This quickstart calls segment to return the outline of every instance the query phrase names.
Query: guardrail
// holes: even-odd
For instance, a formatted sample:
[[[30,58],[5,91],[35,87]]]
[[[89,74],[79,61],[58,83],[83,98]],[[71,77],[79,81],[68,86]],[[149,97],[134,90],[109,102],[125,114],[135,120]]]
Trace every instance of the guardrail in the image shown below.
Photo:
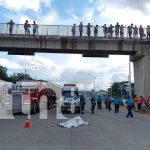
[[[72,33],[72,26],[68,25],[38,25],[38,26],[37,30],[36,35],[43,36],[67,36],[65,37],[73,36]],[[12,34],[17,35],[24,35],[25,33],[24,24],[14,24],[13,27]],[[0,34],[4,34],[9,35],[9,24],[4,23],[0,23]],[[104,37],[103,28],[104,27],[100,26],[98,28],[98,32],[97,37]],[[87,28],[88,27],[84,26],[82,35],[83,37],[87,37]],[[80,36],[79,27],[80,26],[76,26],[76,30],[75,37],[79,37]],[[127,27],[124,27],[124,38],[128,38]],[[91,26],[91,37],[94,37],[94,26]],[[33,35],[33,26],[32,23],[30,29],[29,27],[30,33],[30,35]],[[144,34],[146,34],[146,28],[144,28]],[[115,37],[115,33],[114,31],[112,37]],[[138,39],[139,37],[139,33],[137,37]],[[115,30],[114,28],[113,31]]]

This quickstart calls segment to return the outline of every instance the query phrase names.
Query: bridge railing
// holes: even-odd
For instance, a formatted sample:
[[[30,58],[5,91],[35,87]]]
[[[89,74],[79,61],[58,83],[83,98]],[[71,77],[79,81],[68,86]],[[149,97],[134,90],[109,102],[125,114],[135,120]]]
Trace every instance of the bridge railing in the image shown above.
[[[37,32],[36,34],[40,36],[40,35],[43,36],[64,36],[68,37],[72,36],[72,26],[68,25],[39,25],[38,30],[37,28]],[[25,33],[24,24],[15,24],[14,23],[13,28],[12,34],[17,35],[24,35]],[[0,23],[0,34],[10,34],[9,31],[9,25],[5,23]],[[100,37],[104,37],[103,28],[104,27],[100,26],[98,28],[98,35],[96,36]],[[87,37],[87,28],[85,25],[83,28],[83,32],[82,36]],[[80,33],[79,32],[79,28],[80,27],[76,26],[76,32],[75,36],[78,37],[79,37]],[[124,36],[125,38],[128,37],[127,27],[124,27]],[[94,37],[94,26],[91,26],[91,37]],[[30,29],[29,27],[30,33],[31,36],[33,33],[33,28],[32,23]],[[144,34],[146,34],[146,28],[144,28]],[[115,32],[113,32],[113,36],[111,37],[115,37]],[[139,38],[139,33],[138,36],[137,38]],[[115,30],[114,28],[113,31]]]

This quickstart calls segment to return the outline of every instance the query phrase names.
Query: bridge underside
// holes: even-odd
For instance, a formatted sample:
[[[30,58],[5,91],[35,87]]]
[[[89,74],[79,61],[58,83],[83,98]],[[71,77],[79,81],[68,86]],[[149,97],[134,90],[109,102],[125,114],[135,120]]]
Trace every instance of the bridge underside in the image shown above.
[[[55,37],[35,36],[37,37],[24,35],[17,36],[13,35],[14,36],[7,36],[9,35],[0,37],[0,51],[6,51],[11,55],[33,55],[36,53],[54,53],[83,54],[84,57],[105,57],[109,55],[134,55],[135,53],[136,44],[134,41],[134,43],[130,40],[124,40],[113,38],[114,39],[102,38],[93,38],[95,37],[90,38],[84,37],[80,38],[68,37]]]

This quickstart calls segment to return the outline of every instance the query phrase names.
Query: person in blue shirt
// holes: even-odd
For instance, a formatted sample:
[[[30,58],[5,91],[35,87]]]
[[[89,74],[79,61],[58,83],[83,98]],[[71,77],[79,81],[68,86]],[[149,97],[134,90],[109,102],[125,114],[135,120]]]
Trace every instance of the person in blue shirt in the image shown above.
[[[97,98],[97,107],[98,109],[102,109],[102,105],[101,105],[103,100],[102,97],[103,96],[98,95]]]
[[[134,103],[133,98],[131,98],[130,95],[126,101],[128,113],[126,116],[128,118],[130,115],[133,119],[133,115],[132,111]]]
[[[121,100],[117,95],[114,100],[115,109],[115,113],[119,113],[119,107],[121,103]]]
[[[110,97],[108,98],[107,107],[110,112],[112,108],[111,109],[112,97]]]

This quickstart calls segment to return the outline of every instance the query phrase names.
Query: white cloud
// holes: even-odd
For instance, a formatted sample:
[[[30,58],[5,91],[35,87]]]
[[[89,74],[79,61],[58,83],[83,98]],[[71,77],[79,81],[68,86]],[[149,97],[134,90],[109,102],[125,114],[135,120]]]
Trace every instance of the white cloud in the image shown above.
[[[22,68],[17,62],[9,61],[8,59],[4,58],[0,58],[0,64],[5,67],[9,69],[21,69]]]
[[[40,8],[41,3],[42,4],[48,5],[53,1],[51,0],[0,0],[0,5],[5,8],[18,11],[22,10],[31,9],[32,9],[32,10],[37,12]]]

